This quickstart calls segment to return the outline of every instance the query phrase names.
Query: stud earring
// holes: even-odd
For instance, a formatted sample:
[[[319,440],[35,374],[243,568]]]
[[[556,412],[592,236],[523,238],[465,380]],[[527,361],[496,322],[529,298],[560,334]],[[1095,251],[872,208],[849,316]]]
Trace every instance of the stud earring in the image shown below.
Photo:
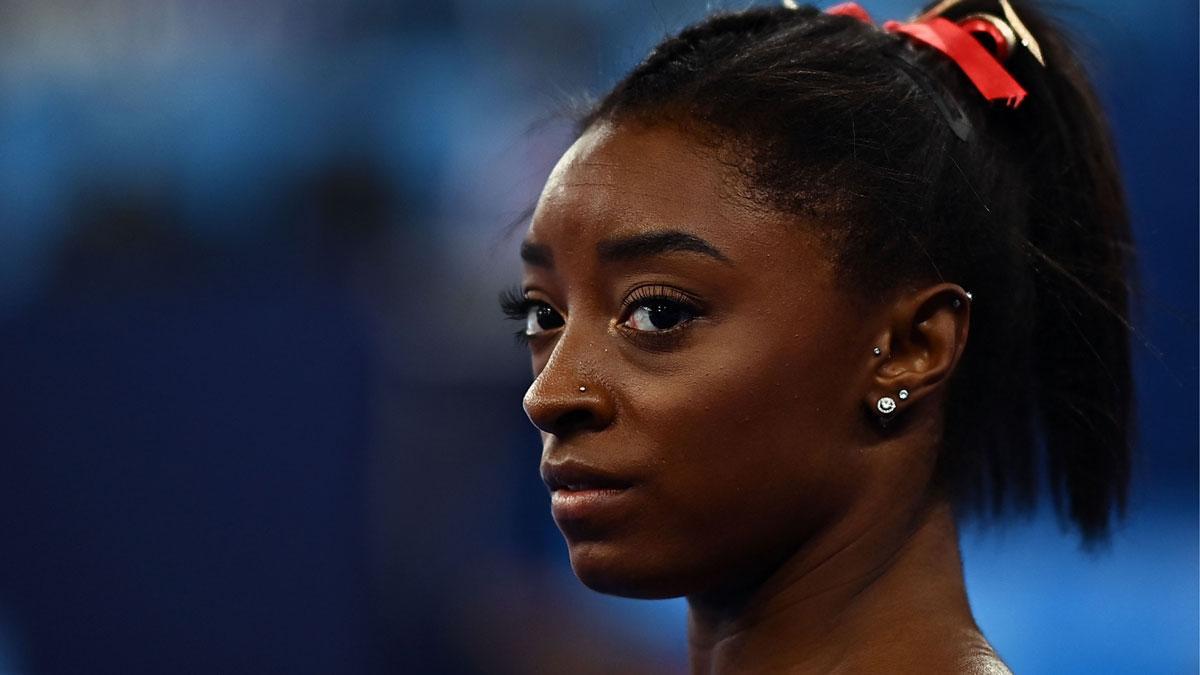
[[[580,386],[579,389],[580,392],[584,392],[586,391],[586,387],[584,386]]]
[[[902,400],[906,400],[908,398],[909,394],[908,390],[902,388],[898,393],[898,398]]]
[[[873,354],[876,356],[880,356],[882,354],[882,350],[880,347],[876,346],[873,350]]]
[[[876,407],[879,412],[885,415],[893,413],[896,408],[896,403],[894,399],[885,396],[880,398],[877,403]]]

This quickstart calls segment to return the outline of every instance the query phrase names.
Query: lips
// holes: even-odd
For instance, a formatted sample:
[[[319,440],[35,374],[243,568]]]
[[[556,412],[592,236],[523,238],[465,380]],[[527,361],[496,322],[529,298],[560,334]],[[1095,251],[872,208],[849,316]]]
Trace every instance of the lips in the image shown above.
[[[596,490],[622,490],[632,486],[632,481],[621,477],[613,472],[575,460],[567,460],[558,462],[543,462],[541,466],[541,478],[551,492],[564,491],[574,492]]]
[[[541,476],[551,493],[550,498],[551,514],[569,542],[602,539],[611,535],[612,528],[627,520],[634,509],[633,481],[614,471],[574,459],[553,461],[546,460],[541,463]]]

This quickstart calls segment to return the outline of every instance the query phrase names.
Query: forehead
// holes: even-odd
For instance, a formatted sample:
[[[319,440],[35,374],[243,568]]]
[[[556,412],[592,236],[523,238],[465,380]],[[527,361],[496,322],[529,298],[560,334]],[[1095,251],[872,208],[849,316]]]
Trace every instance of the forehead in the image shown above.
[[[589,129],[567,150],[550,175],[537,206],[526,239],[567,254],[576,250],[586,253],[594,243],[609,238],[663,229],[679,230],[704,238],[735,258],[753,254],[753,249],[776,246],[787,231],[782,217],[751,208],[744,200],[734,197],[738,183],[734,171],[720,162],[715,155],[692,137],[669,126],[614,125],[603,122]]]

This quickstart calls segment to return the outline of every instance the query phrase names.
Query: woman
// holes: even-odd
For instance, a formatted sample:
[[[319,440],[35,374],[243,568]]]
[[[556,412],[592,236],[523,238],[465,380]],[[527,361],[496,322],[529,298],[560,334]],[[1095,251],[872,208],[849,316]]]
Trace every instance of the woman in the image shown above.
[[[1127,493],[1131,410],[1127,309],[1132,240],[1107,128],[1090,87],[1064,36],[1026,1],[952,0],[930,7],[915,21],[876,26],[859,6],[761,8],[710,17],[662,43],[582,119],[580,134],[549,177],[522,246],[524,283],[501,299],[531,351],[534,375],[523,406],[544,440],[540,470],[578,578],[596,591],[638,598],[687,597],[693,673],[828,672],[1008,672],[971,617],[958,553],[956,518],[1030,509],[1043,475],[1057,503],[1088,544],[1103,540]]]

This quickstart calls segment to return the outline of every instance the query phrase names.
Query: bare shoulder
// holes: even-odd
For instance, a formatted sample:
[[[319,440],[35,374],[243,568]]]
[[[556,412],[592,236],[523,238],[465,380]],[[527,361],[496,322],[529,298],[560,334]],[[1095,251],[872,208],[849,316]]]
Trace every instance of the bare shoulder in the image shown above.
[[[976,631],[973,636],[962,644],[952,668],[949,672],[977,675],[1012,675],[1012,672],[984,637]]]
[[[982,635],[976,630],[945,631],[937,639],[899,640],[884,645],[876,645],[851,655],[830,672],[840,675],[847,675],[870,672],[909,673],[924,675],[1013,675],[1011,670]]]
[[[953,672],[975,675],[1013,675],[1011,670],[989,646],[987,653],[973,654],[964,658],[959,663],[959,667]]]

